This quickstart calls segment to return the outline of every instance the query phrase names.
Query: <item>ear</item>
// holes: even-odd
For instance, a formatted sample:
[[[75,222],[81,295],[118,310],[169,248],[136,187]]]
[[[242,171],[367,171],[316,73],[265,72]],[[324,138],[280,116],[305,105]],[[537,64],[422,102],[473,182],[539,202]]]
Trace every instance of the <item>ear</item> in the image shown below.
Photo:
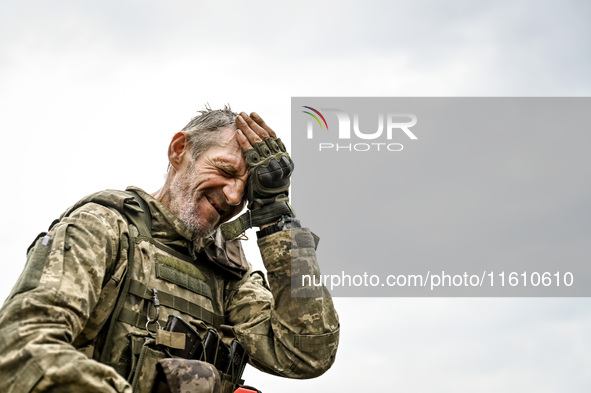
[[[181,164],[188,149],[187,136],[186,132],[177,132],[174,136],[169,146],[168,153],[169,162],[173,166],[175,170],[178,170]]]

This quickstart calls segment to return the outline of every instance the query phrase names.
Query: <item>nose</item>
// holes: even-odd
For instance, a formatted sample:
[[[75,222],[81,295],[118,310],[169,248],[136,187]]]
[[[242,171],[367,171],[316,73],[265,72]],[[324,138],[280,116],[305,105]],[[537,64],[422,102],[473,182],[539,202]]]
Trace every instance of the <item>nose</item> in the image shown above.
[[[244,182],[240,179],[233,178],[223,187],[223,192],[225,196],[227,204],[231,206],[235,206],[239,205],[242,201],[245,188]]]

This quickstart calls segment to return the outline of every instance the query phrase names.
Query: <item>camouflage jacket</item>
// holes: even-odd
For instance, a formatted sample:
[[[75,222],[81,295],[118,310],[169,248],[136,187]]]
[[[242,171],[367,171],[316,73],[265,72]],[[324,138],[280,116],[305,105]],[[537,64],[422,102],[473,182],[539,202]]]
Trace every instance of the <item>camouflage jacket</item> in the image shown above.
[[[94,354],[79,350],[92,342],[109,318],[117,299],[119,282],[126,272],[131,227],[123,215],[115,209],[88,202],[61,219],[44,238],[38,239],[34,248],[29,251],[26,268],[0,312],[0,392],[41,392],[58,390],[62,392],[132,392],[129,383],[112,368],[95,360],[101,348],[94,349]],[[247,351],[252,365],[266,372],[290,378],[311,378],[324,373],[334,362],[338,340],[338,317],[326,288],[320,288],[314,297],[291,297],[291,277],[296,274],[319,274],[311,232],[304,227],[272,234],[257,240],[268,275],[269,290],[261,274],[252,273],[249,263],[243,278],[234,281],[231,295],[222,300],[224,322]],[[166,246],[196,256],[191,232],[169,210],[143,191],[133,188],[148,204],[152,217],[152,236]],[[292,257],[302,268],[292,272]]]

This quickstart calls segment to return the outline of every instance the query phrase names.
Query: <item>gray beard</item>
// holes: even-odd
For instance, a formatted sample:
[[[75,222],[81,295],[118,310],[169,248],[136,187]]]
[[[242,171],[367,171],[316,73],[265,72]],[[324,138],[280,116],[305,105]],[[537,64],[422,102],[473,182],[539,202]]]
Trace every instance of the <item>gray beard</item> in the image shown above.
[[[192,164],[185,173],[182,178],[174,181],[171,185],[169,190],[171,209],[177,216],[195,235],[195,237],[207,238],[213,235],[216,229],[215,227],[210,229],[203,227],[195,213],[197,202],[194,196],[186,185],[190,183],[188,181],[194,174],[194,169]]]

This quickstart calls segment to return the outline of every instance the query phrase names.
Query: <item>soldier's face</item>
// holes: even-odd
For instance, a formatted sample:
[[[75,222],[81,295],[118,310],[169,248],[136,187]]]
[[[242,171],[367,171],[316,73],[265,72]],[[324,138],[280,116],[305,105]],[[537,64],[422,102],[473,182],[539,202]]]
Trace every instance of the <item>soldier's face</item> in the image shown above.
[[[244,205],[244,192],[248,174],[242,151],[235,137],[235,129],[228,128],[220,132],[221,146],[212,146],[194,161],[188,153],[186,161],[179,169],[170,187],[171,209],[185,224],[199,236],[205,237],[213,233],[220,224],[228,220],[241,211]]]

